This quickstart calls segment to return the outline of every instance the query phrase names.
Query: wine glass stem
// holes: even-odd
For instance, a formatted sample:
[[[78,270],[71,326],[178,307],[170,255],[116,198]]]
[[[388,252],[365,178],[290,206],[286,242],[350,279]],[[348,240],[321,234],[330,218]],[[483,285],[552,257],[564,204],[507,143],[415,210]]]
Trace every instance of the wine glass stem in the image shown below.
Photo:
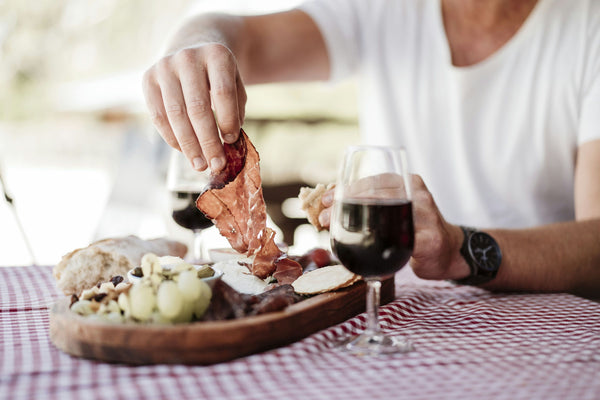
[[[367,280],[367,305],[366,303],[367,311],[367,332],[374,334],[378,334],[380,330],[378,318],[378,310],[380,302],[380,294],[381,282],[378,280]]]
[[[206,261],[204,257],[203,234],[203,229],[194,229],[193,232],[194,236],[193,245],[193,258],[195,263]]]

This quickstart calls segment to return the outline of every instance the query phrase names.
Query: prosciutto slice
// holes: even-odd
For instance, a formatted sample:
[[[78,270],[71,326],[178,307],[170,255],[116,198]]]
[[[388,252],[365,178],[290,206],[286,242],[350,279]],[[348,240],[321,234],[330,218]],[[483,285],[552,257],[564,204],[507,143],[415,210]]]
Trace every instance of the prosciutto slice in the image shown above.
[[[254,261],[251,267],[251,273],[263,279],[271,275],[281,283],[290,283],[302,274],[302,267],[296,262],[288,258],[277,246],[274,241],[274,232],[266,226],[267,213],[262,190],[259,164],[260,158],[258,153],[242,129],[239,138],[234,144],[223,144],[227,161],[226,167],[219,173],[213,176],[210,183],[199,196],[196,202],[197,208],[210,218],[219,231],[229,242],[234,249],[249,256],[255,255]]]

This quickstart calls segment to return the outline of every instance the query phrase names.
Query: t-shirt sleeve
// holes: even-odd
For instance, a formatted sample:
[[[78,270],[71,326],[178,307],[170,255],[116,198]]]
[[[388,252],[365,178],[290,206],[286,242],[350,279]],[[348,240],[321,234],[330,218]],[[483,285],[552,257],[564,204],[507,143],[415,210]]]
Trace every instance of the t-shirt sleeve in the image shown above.
[[[312,18],[322,33],[328,52],[331,66],[330,81],[339,81],[355,73],[360,66],[362,37],[361,32],[364,28],[364,22],[360,16],[365,16],[368,1],[360,0],[315,0],[303,4],[298,7]]]
[[[600,16],[598,12],[590,14],[590,20],[588,26],[587,45],[588,47],[586,61],[584,65],[584,76],[582,81],[580,122],[578,136],[578,146],[589,141],[600,139]],[[597,11],[600,11],[600,7],[596,7]]]

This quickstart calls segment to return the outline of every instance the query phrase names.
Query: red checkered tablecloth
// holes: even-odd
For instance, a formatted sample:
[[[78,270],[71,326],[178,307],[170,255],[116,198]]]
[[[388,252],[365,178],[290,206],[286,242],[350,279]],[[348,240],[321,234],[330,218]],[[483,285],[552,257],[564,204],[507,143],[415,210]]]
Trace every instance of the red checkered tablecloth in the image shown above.
[[[136,367],[95,362],[71,357],[53,347],[48,336],[48,308],[60,295],[55,287],[50,267],[0,267],[0,399],[209,399],[429,399],[600,399],[600,303],[566,294],[493,294],[480,289],[419,280],[406,268],[396,276],[397,300],[380,309],[384,331],[409,335],[417,350],[405,355],[377,358],[351,356],[330,349],[329,342],[349,331],[359,331],[366,325],[364,314],[286,347],[225,363],[209,366],[162,365]]]

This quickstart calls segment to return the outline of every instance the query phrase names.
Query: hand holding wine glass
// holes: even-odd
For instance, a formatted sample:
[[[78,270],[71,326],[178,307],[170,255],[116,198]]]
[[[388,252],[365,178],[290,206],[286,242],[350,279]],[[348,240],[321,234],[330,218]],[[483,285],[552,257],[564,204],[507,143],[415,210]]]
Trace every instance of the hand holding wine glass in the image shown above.
[[[170,159],[167,178],[167,185],[172,197],[172,218],[179,225],[185,228],[193,231],[194,237],[192,256],[191,262],[200,263],[207,261],[207,256],[203,245],[202,238],[204,230],[212,226],[212,221],[205,216],[196,206],[196,200],[201,192],[209,182],[210,171],[206,170],[202,172],[195,171],[189,164],[189,163],[179,151],[173,150]]]
[[[367,297],[368,327],[362,334],[343,343],[340,348],[358,354],[385,354],[410,351],[413,347],[410,343],[399,337],[390,337],[381,332],[378,321],[379,294],[382,280],[391,276],[406,265],[412,253],[414,244],[414,233],[410,184],[404,150],[371,146],[354,146],[348,148],[335,191],[333,211],[330,229],[331,233],[332,249],[345,267],[365,279],[368,287]]]

